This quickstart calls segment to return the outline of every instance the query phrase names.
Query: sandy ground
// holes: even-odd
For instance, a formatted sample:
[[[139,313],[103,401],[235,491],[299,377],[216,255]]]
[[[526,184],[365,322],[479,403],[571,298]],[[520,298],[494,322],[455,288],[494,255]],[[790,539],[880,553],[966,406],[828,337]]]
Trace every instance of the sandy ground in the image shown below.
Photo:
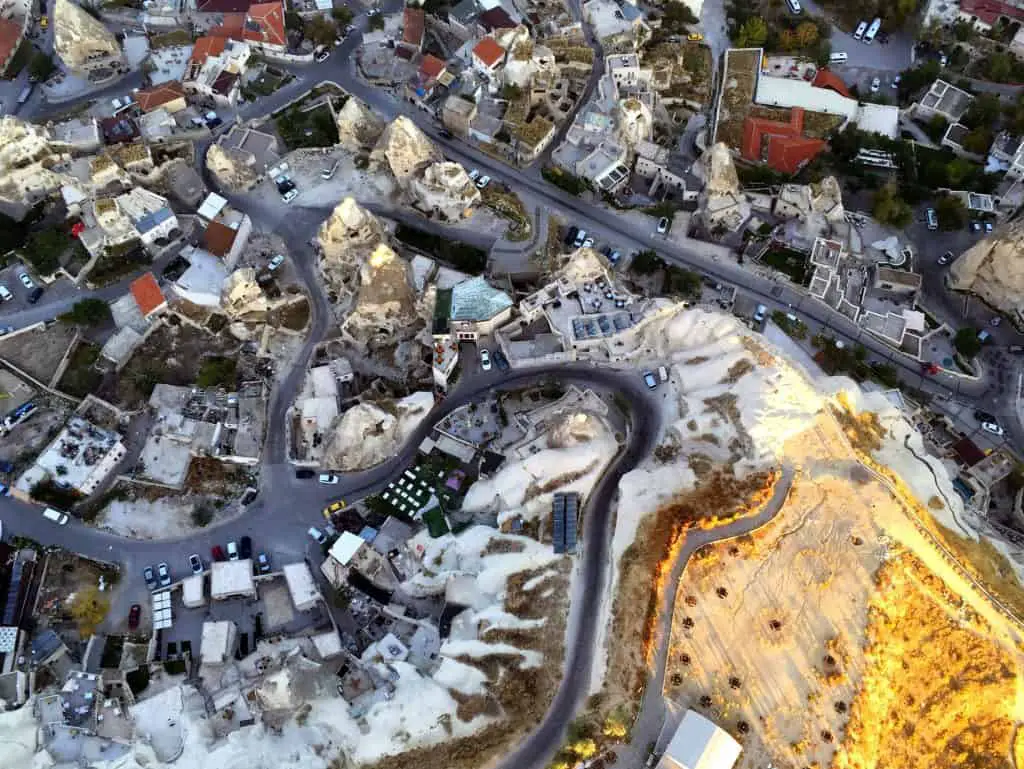
[[[140,499],[129,501],[112,501],[98,517],[95,525],[135,539],[165,539],[188,535],[197,529],[190,519],[194,505],[193,501],[185,497],[172,496],[151,501]]]
[[[1020,633],[998,613],[946,561],[909,518],[890,490],[854,459],[835,422],[823,415],[814,428],[786,443],[786,457],[801,469],[786,507],[770,525],[753,536],[707,548],[690,563],[682,579],[674,613],[666,695],[681,707],[692,707],[712,717],[745,744],[740,767],[760,767],[770,761],[797,766],[830,765],[864,672],[868,606],[875,589],[873,576],[898,542],[947,586],[958,608],[970,607],[987,626],[990,639],[1015,649]]]

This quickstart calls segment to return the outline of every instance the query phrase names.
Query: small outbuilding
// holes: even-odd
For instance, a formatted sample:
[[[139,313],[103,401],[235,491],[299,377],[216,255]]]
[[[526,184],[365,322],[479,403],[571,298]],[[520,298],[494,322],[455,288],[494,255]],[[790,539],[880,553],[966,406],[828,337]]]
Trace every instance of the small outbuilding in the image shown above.
[[[320,598],[320,594],[315,583],[309,567],[303,562],[287,564],[283,567],[284,575],[293,604],[297,611],[307,611],[313,609]]]
[[[187,608],[194,608],[202,606],[206,603],[204,592],[204,575],[198,574],[185,578],[182,582],[182,599],[183,605]]]
[[[233,561],[214,562],[211,566],[210,595],[213,600],[222,600],[236,597],[255,598],[257,594],[253,573],[251,558]]]
[[[726,732],[714,723],[693,710],[688,710],[672,738],[658,765],[660,769],[732,769],[742,751],[741,745]]]

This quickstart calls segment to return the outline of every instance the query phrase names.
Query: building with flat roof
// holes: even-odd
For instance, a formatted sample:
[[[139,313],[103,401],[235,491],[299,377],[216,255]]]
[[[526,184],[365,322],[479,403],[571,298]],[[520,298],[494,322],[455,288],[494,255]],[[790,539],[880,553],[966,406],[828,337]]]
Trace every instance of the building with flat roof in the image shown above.
[[[285,565],[283,570],[289,593],[296,611],[308,611],[315,607],[321,596],[308,565],[304,561]]]
[[[226,621],[204,622],[202,628],[200,651],[200,658],[202,666],[213,665],[222,665],[228,662],[234,654],[237,637],[237,628],[234,622]]]
[[[967,111],[974,99],[972,95],[941,79],[937,79],[932,84],[927,92],[911,108],[914,116],[926,121],[937,115],[952,123],[957,123]]]
[[[201,574],[196,574],[188,577],[182,580],[182,599],[183,605],[187,608],[195,608],[206,604],[204,592],[205,575]]]
[[[18,480],[16,488],[27,493],[41,480],[49,479],[63,487],[72,489],[84,495],[93,493],[115,469],[127,451],[119,434],[96,426],[78,416],[72,416],[57,436],[36,459],[34,464]]]
[[[236,597],[255,598],[257,594],[252,568],[252,559],[242,559],[234,561],[216,561],[211,564],[210,575],[210,595],[212,600],[223,600]]]
[[[711,721],[692,710],[688,710],[658,764],[658,769],[732,769],[742,752],[741,745],[726,732]]]
[[[513,301],[507,293],[489,284],[481,275],[462,282],[448,290],[439,290],[435,307],[434,338],[450,338],[473,341],[482,336],[492,333],[494,329],[506,322],[511,316]]]

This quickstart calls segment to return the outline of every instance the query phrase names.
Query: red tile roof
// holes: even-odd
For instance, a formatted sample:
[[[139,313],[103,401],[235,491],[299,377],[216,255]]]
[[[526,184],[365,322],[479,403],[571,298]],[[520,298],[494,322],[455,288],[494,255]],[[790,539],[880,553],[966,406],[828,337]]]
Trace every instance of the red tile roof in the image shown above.
[[[820,68],[817,72],[811,84],[816,87],[830,89],[845,97],[852,97],[846,85],[840,77],[826,68]]]
[[[144,317],[148,316],[165,304],[166,300],[152,272],[148,272],[131,283],[130,290],[138,306]]]
[[[419,70],[423,75],[429,78],[438,78],[446,69],[446,63],[433,55],[427,54],[422,59]]]
[[[203,234],[203,241],[205,249],[214,255],[223,257],[229,252],[234,242],[237,235],[237,231],[218,221],[212,221],[207,227]]]
[[[196,40],[193,49],[189,62],[191,64],[201,66],[209,56],[219,56],[225,49],[227,41],[225,37],[207,35]]]
[[[185,96],[184,88],[179,81],[170,81],[144,90],[140,90],[137,94],[137,101],[140,109],[144,112],[149,112],[165,104]]]
[[[472,52],[487,68],[491,69],[505,56],[505,51],[493,38],[488,36],[483,38],[474,48]]]
[[[422,46],[424,36],[425,18],[424,11],[419,8],[406,7],[403,12],[403,25],[402,42],[418,49]]]
[[[514,29],[517,25],[516,23],[502,7],[498,6],[481,14],[478,21],[483,28],[489,32],[496,30],[507,29]]]
[[[244,39],[247,41],[284,46],[288,45],[285,30],[283,2],[258,3],[250,7],[244,26]]]
[[[0,65],[5,64],[15,51],[20,43],[22,35],[22,26],[9,19],[0,19]]]
[[[741,153],[744,158],[754,161],[765,161],[769,167],[785,173],[794,174],[807,162],[826,148],[827,144],[824,140],[804,137],[802,134],[804,110],[800,108],[792,108],[790,122],[777,121],[764,118],[748,117],[744,122],[743,140]]]
[[[960,460],[970,467],[985,459],[985,454],[970,438],[963,438],[953,443],[952,448]]]
[[[1004,16],[1011,20],[1024,21],[1024,10],[999,0],[960,0],[960,13],[975,17],[987,25],[992,26],[997,22],[1000,16]]]

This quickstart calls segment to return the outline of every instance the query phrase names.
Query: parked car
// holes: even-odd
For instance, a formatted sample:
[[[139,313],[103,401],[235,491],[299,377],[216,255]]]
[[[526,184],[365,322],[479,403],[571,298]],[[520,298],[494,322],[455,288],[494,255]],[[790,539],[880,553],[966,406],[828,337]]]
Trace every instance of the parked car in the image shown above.
[[[10,496],[10,487],[5,484],[0,483],[0,496]]]
[[[128,619],[128,627],[133,630],[139,626],[141,614],[141,605],[137,604],[133,604],[130,608]]]
[[[482,370],[487,371],[491,370],[490,352],[485,348],[480,350],[479,356]]]
[[[495,363],[500,371],[508,371],[510,367],[508,360],[504,354],[500,349],[496,349],[493,355],[493,359]]]
[[[329,521],[332,515],[345,507],[346,503],[342,500],[337,500],[324,508],[322,512],[325,519]]]
[[[157,586],[157,582],[154,570],[152,566],[146,566],[143,571],[143,575],[147,588],[151,590],[155,589]]]
[[[6,286],[7,285],[0,284],[0,300],[5,301],[9,301],[13,299],[13,295],[10,291]]]
[[[980,422],[984,422],[997,423],[998,421],[996,417],[985,411],[981,410],[976,410],[974,413],[974,418]]]
[[[220,545],[216,545],[211,548],[211,556],[213,560],[219,562],[223,562],[227,560],[227,557],[223,549]]]
[[[582,248],[591,248],[594,246],[594,242],[593,238],[588,237],[583,241]]]
[[[30,292],[26,300],[31,304],[36,304],[41,297],[43,293],[43,289],[40,287],[34,287]]]
[[[472,169],[468,174],[468,178],[472,181],[476,182],[476,181],[480,175],[479,169]]]
[[[268,264],[268,270],[273,271],[277,270],[284,262],[286,257],[282,254],[276,254],[270,261]]]
[[[876,76],[872,80],[870,85],[870,89],[871,93],[876,93],[879,91],[881,83],[880,78]]]
[[[444,139],[450,140],[455,138],[453,134],[449,130],[445,129],[441,129],[438,133],[439,136]]]
[[[340,483],[340,477],[332,473],[323,473],[319,475],[319,483],[329,485],[334,485]]]
[[[0,326],[0,337],[6,336],[6,335],[11,333],[15,330],[13,326]]]
[[[192,573],[197,575],[203,573],[204,567],[201,559],[198,554],[191,554],[189,557],[189,563]]]
[[[157,567],[157,571],[160,587],[168,587],[171,583],[171,576],[168,564],[165,562],[161,562]]]
[[[940,265],[946,265],[950,263],[953,259],[953,255],[952,251],[947,251],[939,258],[938,263]]]
[[[700,42],[704,40],[704,36],[698,32],[692,32],[687,35],[687,40],[691,42]]]
[[[310,527],[307,532],[310,537],[319,544],[323,545],[326,541],[326,535],[320,530],[315,527]]]
[[[309,479],[314,477],[315,473],[312,469],[304,468],[298,468],[295,473],[295,477],[298,479]]]
[[[326,168],[321,171],[321,178],[325,180],[330,180],[335,174],[337,170],[339,165],[337,160],[330,168]]]
[[[669,225],[669,220],[666,216],[659,219],[657,227],[657,234],[664,234],[667,232]]]
[[[657,379],[654,373],[649,371],[645,371],[642,375],[644,381],[646,385],[649,389],[655,389],[658,385]]]
[[[263,574],[269,573],[271,570],[271,566],[269,558],[264,552],[259,552],[256,559],[257,569],[258,573]]]
[[[585,230],[581,229],[577,231],[577,233],[573,242],[574,247],[578,248],[582,247],[584,243],[587,238],[587,234]]]
[[[991,233],[993,230],[993,225],[991,221],[985,221],[983,225],[984,227],[984,231],[987,233]]]
[[[234,541],[229,541],[226,547],[228,558],[228,560],[233,561],[239,560],[239,551],[237,543]]]
[[[323,46],[315,52],[314,57],[317,62],[321,63],[325,61],[329,58],[330,54],[330,49]]]
[[[576,238],[580,228],[574,226],[570,226],[567,232],[566,237],[564,242],[567,246],[575,243]]]
[[[971,221],[970,228],[972,232],[981,232],[981,226],[980,222],[976,221]]]
[[[18,278],[25,288],[32,289],[36,287],[35,284],[29,275],[25,272],[18,273]]]
[[[1005,431],[1001,426],[993,422],[982,422],[981,426],[983,430],[997,436],[1003,436]]]
[[[240,555],[242,559],[247,559],[252,557],[252,542],[250,537],[246,535],[240,538]]]
[[[485,175],[476,180],[476,185],[479,189],[483,189],[490,183],[491,179],[488,175]]]
[[[753,318],[754,321],[759,324],[764,322],[767,312],[767,308],[763,305],[759,304],[756,308]]]
[[[990,326],[994,327],[998,327],[1001,323],[1002,319],[1001,316],[996,316],[990,319]]]

